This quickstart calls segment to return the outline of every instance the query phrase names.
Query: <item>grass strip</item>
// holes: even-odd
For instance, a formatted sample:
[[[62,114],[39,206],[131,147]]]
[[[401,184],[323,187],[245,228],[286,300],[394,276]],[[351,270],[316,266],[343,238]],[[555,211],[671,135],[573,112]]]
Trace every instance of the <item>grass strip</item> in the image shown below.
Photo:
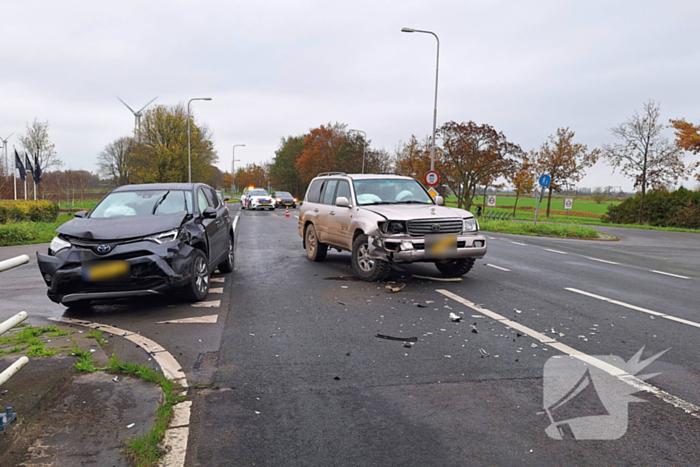
[[[572,225],[550,224],[545,224],[541,223],[536,225],[521,222],[501,221],[497,221],[480,219],[479,224],[482,231],[501,233],[514,234],[533,236],[544,236],[562,238],[595,239],[599,238],[597,231],[589,227],[583,227]]]
[[[6,354],[24,351],[29,348],[27,356],[34,357],[38,357],[51,356],[59,353],[59,350],[49,350],[45,349],[45,343],[37,338],[43,334],[51,332],[51,336],[61,332],[56,325],[51,325],[39,328],[30,325],[19,328],[20,330],[10,335],[0,338],[0,345],[15,344],[11,349],[4,351],[0,351],[0,356]],[[25,344],[24,346],[19,344]]]
[[[139,467],[152,467],[157,465],[160,459],[164,456],[165,452],[160,446],[163,440],[167,428],[174,411],[174,405],[185,400],[185,396],[175,394],[181,387],[176,385],[170,380],[148,367],[128,362],[120,362],[113,354],[109,360],[108,372],[138,377],[146,381],[160,385],[164,395],[164,399],[156,413],[156,421],[151,431],[129,440],[126,444],[125,452],[130,461]]]
[[[28,244],[45,243],[50,242],[56,235],[55,229],[72,218],[69,214],[58,215],[58,219],[54,222],[34,222],[28,221],[16,222],[0,225],[0,246],[24,245]]]

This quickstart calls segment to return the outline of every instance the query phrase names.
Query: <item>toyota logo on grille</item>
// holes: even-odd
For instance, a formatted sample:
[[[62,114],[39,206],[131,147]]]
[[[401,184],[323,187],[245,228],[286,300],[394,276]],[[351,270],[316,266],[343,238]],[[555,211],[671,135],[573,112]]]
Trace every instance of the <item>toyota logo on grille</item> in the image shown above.
[[[432,224],[431,229],[433,231],[439,231],[441,229],[441,225],[439,224]]]
[[[101,254],[106,254],[110,252],[112,248],[110,245],[106,244],[101,244],[103,245],[99,245],[96,249],[97,252]]]

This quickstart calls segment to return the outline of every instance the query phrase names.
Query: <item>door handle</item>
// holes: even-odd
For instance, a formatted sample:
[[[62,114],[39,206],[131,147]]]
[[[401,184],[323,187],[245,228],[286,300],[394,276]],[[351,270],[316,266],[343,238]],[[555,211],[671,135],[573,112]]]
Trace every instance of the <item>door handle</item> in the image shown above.
[[[334,216],[336,214],[334,213],[336,212],[332,211],[331,210],[330,215]]]
[[[315,213],[319,212],[319,210],[317,207],[315,210],[314,208],[314,212],[317,212]]]

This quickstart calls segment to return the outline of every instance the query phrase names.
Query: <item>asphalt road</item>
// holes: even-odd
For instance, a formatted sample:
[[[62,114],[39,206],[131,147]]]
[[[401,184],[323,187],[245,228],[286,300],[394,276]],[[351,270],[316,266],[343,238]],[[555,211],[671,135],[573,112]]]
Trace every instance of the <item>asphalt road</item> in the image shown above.
[[[99,306],[84,316],[49,302],[35,263],[0,275],[0,320],[24,308],[37,324],[52,316],[80,317],[141,333],[163,345],[178,359],[191,384],[202,384],[194,393],[187,465],[278,466],[517,465],[699,465],[700,450],[697,446],[700,369],[696,342],[700,331],[697,289],[700,278],[700,236],[693,234],[602,228],[622,240],[615,242],[572,241],[490,234],[489,252],[460,283],[416,279],[413,274],[440,277],[433,265],[420,264],[398,267],[388,279],[406,288],[390,295],[381,284],[356,282],[347,253],[330,252],[324,263],[309,263],[301,246],[295,209],[289,219],[278,209],[273,212],[238,212],[235,273],[220,277],[222,293],[210,295],[211,307],[197,308],[172,297]],[[639,402],[627,402],[632,387],[611,376],[590,369],[592,383],[560,408],[549,410],[556,421],[596,415],[588,432],[575,434],[565,428],[563,441],[550,438],[545,431],[552,421],[544,410],[557,381],[564,381],[562,396],[578,382],[580,358],[620,356],[620,367],[644,347],[643,359],[668,350],[645,368],[626,366],[628,373],[650,376],[651,392],[636,392]],[[216,324],[160,324],[161,320],[216,315]],[[15,255],[26,246],[0,250],[0,259]],[[574,360],[560,351],[561,345],[580,353]],[[395,337],[416,343],[376,338],[377,334]],[[451,322],[450,312],[463,316],[462,322]],[[609,439],[586,440],[586,433]]]

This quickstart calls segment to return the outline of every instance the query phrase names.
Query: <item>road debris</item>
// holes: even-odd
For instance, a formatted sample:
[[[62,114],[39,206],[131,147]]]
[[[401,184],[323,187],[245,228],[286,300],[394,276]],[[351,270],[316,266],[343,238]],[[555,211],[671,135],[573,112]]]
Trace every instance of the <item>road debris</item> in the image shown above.
[[[113,379],[114,382],[118,382],[119,381],[119,377],[117,376],[114,378]]]
[[[376,337],[382,339],[397,341],[408,342],[417,342],[417,337],[410,337],[406,338],[402,337],[396,337],[380,334],[376,334],[375,338]]]
[[[472,326],[471,324],[472,332],[474,333],[478,333],[478,331],[476,327],[476,323],[475,322]]]
[[[479,351],[481,355],[482,359],[485,355],[487,358],[490,354],[482,348],[480,348]]]
[[[420,279],[436,281],[445,282],[461,282],[464,280],[461,278],[452,278],[434,277],[418,275],[413,274],[412,277]]]
[[[427,308],[427,305],[425,305],[421,303],[416,302],[415,304],[414,302],[414,306],[418,307],[419,308]]]
[[[338,300],[338,304],[342,305],[343,306],[347,306],[345,302],[339,301]]]
[[[532,348],[536,348],[539,346],[535,343],[532,343],[531,346]]]
[[[455,322],[459,322],[462,320],[462,316],[460,316],[456,314],[451,312],[449,315],[451,321]]]
[[[132,424],[127,425],[127,428],[131,428],[136,425],[134,424],[136,423],[130,423]]]
[[[394,293],[399,292],[405,288],[406,284],[404,284],[406,283],[395,286],[391,286],[393,285],[387,284],[385,287],[386,292],[390,293]]]

